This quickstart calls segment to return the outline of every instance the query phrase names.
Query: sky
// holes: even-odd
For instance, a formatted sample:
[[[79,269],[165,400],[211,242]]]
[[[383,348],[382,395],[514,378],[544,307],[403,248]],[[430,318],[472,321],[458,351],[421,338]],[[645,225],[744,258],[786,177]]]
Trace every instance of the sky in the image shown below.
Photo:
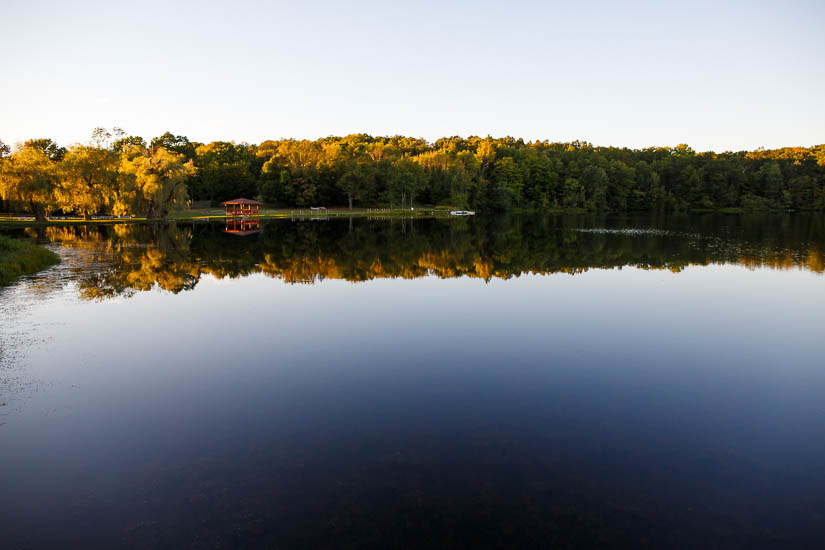
[[[312,1],[268,2],[40,1],[5,0],[0,13],[0,139],[9,144],[35,137],[50,137],[62,144],[88,141],[95,126],[118,127],[147,139],[169,131],[203,142],[218,140],[258,143],[266,139],[319,137],[363,132],[374,135],[406,135],[431,140],[452,135],[511,136],[529,140],[572,141],[638,148],[686,143],[701,152],[825,144],[825,1],[541,2],[370,2]]]

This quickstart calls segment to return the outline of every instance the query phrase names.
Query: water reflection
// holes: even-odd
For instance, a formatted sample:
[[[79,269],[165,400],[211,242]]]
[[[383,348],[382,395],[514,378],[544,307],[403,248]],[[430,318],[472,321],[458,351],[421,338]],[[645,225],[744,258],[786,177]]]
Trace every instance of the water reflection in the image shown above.
[[[95,270],[81,262],[75,266],[81,295],[89,300],[128,295],[157,287],[175,293],[193,288],[205,273],[221,279],[260,273],[292,283],[313,283],[327,279],[361,281],[384,278],[417,278],[430,275],[439,277],[508,278],[525,274],[581,273],[594,268],[620,268],[625,266],[678,272],[689,265],[736,264],[751,268],[802,269],[822,274],[825,269],[825,222],[818,216],[711,216],[648,218],[623,218],[543,216],[506,217],[451,220],[333,220],[325,223],[228,219],[224,227],[216,224],[167,224],[52,227],[27,230],[28,236],[93,252],[85,259],[96,264]]]
[[[825,450],[823,342],[823,218],[798,216],[721,216],[626,218],[531,216],[450,220],[344,220],[261,223],[260,232],[243,237],[227,232],[225,223],[50,227],[25,232],[60,251],[63,264],[0,292],[0,350],[14,352],[12,368],[0,367],[0,455],[0,541],[13,548],[426,548],[481,547],[820,548],[825,489]]]
[[[246,236],[258,233],[260,232],[260,219],[250,219],[230,218],[226,220],[225,233],[234,234],[240,236]]]

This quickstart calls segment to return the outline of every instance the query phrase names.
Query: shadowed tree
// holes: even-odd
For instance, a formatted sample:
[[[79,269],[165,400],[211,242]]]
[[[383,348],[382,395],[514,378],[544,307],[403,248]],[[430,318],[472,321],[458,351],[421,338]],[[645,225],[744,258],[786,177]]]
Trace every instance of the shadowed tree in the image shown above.
[[[36,139],[27,140],[22,147],[32,149],[36,149],[44,153],[51,161],[61,161],[66,152],[66,149],[57,145],[58,144],[49,138],[40,138]]]
[[[186,136],[180,135],[175,135],[167,131],[161,136],[153,138],[150,143],[151,148],[162,147],[169,151],[183,155],[188,160],[193,160],[196,155],[196,151],[198,144],[190,142]]]
[[[140,136],[123,136],[112,143],[111,149],[116,152],[123,153],[136,147],[142,149],[146,149],[147,147],[146,141]]]
[[[600,167],[591,165],[586,167],[582,172],[581,180],[587,197],[588,207],[597,210],[603,210],[608,207],[607,196],[608,182],[608,178],[605,170]]]
[[[778,201],[781,197],[782,189],[784,180],[780,166],[776,161],[772,161],[763,165],[756,174],[759,182],[759,191],[761,195],[771,200]]]
[[[516,204],[520,204],[524,179],[521,171],[518,165],[513,158],[509,156],[496,160],[492,174],[493,190],[500,195],[507,195],[508,201],[512,201]],[[502,208],[503,202],[499,207]]]
[[[254,197],[257,193],[256,181],[250,170],[252,155],[247,146],[234,144],[229,142],[214,142],[197,147],[194,163],[198,170],[197,177],[192,178],[189,184],[190,193],[193,200],[208,200],[217,202],[242,197]]]
[[[426,174],[422,166],[417,163],[410,157],[401,157],[394,164],[394,169],[390,177],[389,185],[389,189],[391,196],[396,196],[400,198],[402,209],[407,201],[411,206],[417,190],[421,188],[426,180]]]
[[[335,185],[345,193],[348,201],[349,210],[353,210],[353,199],[360,199],[372,189],[374,176],[369,157],[365,155],[359,155],[351,153],[347,151],[342,151],[338,157],[333,160],[334,165],[333,170],[338,176]]]

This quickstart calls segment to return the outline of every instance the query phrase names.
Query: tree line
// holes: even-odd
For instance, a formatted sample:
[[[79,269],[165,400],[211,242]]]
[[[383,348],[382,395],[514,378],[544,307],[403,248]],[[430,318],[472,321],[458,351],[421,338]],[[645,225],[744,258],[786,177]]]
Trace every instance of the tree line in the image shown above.
[[[637,149],[595,146],[586,142],[553,143],[546,141],[527,142],[510,137],[448,137],[431,143],[423,139],[400,136],[385,137],[360,134],[311,140],[267,140],[260,144],[225,142],[199,143],[169,132],[148,141],[116,129],[96,128],[90,142],[62,147],[50,139],[31,139],[13,149],[0,142],[0,198],[3,210],[28,211],[43,220],[47,213],[70,213],[87,217],[94,215],[143,215],[156,219],[196,201],[213,205],[237,197],[257,198],[279,207],[334,206],[385,206],[405,208],[418,204],[440,205],[489,211],[505,211],[515,209],[577,209],[593,211],[663,210],[668,211],[733,208],[752,210],[825,210],[825,145],[722,153],[708,152],[698,153],[686,145]]]

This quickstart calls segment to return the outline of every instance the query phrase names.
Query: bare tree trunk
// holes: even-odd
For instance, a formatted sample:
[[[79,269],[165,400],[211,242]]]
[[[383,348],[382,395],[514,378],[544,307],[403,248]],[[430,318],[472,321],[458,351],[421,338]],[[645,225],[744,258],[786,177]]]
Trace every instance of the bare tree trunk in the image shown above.
[[[353,198],[351,193],[347,193],[348,200],[349,206],[349,210],[352,211],[353,209]]]
[[[46,218],[44,208],[39,204],[33,201],[29,201],[32,208],[36,221],[46,221]]]
[[[154,203],[152,202],[150,205],[149,210],[147,216],[148,219],[153,219],[157,218],[157,215]]]

